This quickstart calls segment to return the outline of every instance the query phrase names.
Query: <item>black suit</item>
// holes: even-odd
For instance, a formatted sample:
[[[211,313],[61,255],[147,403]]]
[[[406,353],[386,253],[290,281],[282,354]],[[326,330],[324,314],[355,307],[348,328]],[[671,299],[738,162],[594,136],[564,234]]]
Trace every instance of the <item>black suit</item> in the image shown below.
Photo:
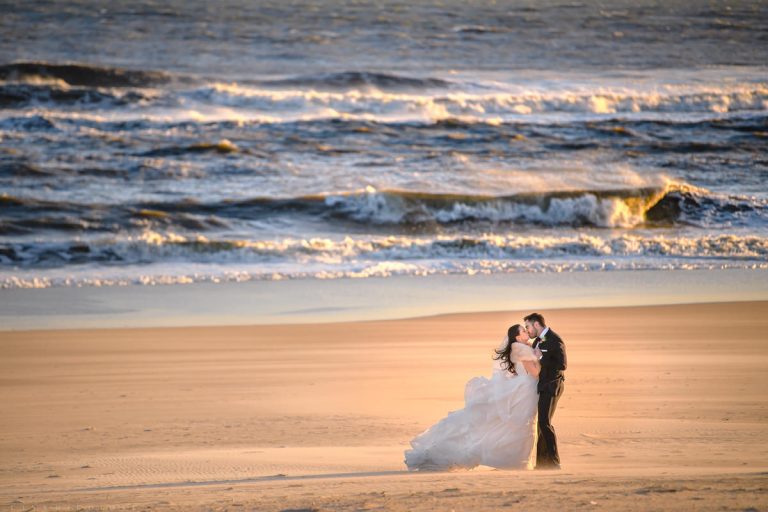
[[[541,341],[533,343],[534,348],[538,348],[542,351],[541,366],[538,385],[539,398],[538,407],[538,421],[537,468],[559,467],[560,463],[555,432],[554,428],[551,423],[558,401],[564,390],[564,371],[567,366],[567,359],[564,341],[551,329],[546,333]]]

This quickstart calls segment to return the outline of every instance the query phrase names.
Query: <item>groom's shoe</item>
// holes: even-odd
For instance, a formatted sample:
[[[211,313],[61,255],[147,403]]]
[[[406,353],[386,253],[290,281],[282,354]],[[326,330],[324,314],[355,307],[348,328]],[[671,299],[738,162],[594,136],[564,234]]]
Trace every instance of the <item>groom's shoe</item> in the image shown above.
[[[561,470],[561,465],[557,464],[550,463],[548,464],[537,465],[534,469],[537,470]]]

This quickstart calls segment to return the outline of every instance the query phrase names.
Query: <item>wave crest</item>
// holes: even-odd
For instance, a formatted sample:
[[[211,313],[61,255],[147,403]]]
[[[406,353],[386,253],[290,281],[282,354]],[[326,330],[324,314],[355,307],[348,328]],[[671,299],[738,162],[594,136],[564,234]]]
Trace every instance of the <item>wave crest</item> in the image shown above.
[[[19,108],[34,105],[84,106],[97,104],[114,106],[118,107],[134,103],[150,101],[152,96],[140,91],[131,89],[126,91],[108,90],[84,87],[72,87],[67,84],[20,84],[13,83],[9,84],[0,84],[0,108]]]
[[[608,190],[568,190],[495,196],[387,190],[379,191],[372,187],[359,191],[281,198],[261,197],[205,203],[192,200],[111,205],[79,203],[0,195],[0,234],[24,233],[39,229],[58,229],[68,231],[104,231],[142,228],[185,229],[205,232],[256,220],[288,222],[300,222],[309,218],[330,224],[351,223],[372,227],[380,226],[410,232],[439,232],[443,227],[460,229],[466,223],[493,226],[516,225],[586,227],[627,229],[681,225],[712,226],[749,226],[764,223],[768,216],[768,202],[750,198],[717,195],[683,183],[669,181],[662,185]],[[199,151],[227,152],[237,150],[221,142],[217,145],[200,146]],[[10,173],[36,173],[40,170],[16,167],[9,168]]]
[[[520,120],[530,116],[551,114],[584,115],[606,114],[641,117],[645,114],[698,114],[715,115],[740,112],[765,112],[768,108],[768,87],[762,84],[749,83],[707,88],[691,86],[687,89],[654,91],[624,89],[614,90],[501,92],[479,94],[459,91],[435,94],[395,92],[354,88],[347,91],[327,91],[312,89],[268,89],[233,83],[217,83],[183,93],[190,99],[232,107],[253,109],[272,115],[292,116],[285,120],[339,118],[360,120],[433,122],[449,119],[457,119],[469,122],[485,122],[494,123]]]
[[[671,182],[661,187],[649,187],[633,189],[569,191],[519,194],[501,197],[422,193],[399,191],[377,191],[371,187],[362,192],[325,197],[325,203],[333,215],[345,217],[358,222],[382,224],[421,225],[430,223],[447,224],[476,221],[559,226],[590,226],[610,228],[618,227],[631,228],[646,222],[646,214],[668,195],[674,192],[690,192],[692,188]],[[665,217],[663,213],[655,212],[656,221],[674,222],[674,218]],[[670,208],[669,215],[675,215],[676,211]]]
[[[443,88],[449,87],[453,84],[446,80],[430,77],[421,78],[392,74],[361,71],[347,71],[343,72],[300,76],[281,79],[260,81],[260,84],[269,87],[311,87],[323,89],[373,88],[382,89],[410,89]]]
[[[172,81],[172,75],[161,71],[132,70],[115,67],[106,67],[83,64],[61,64],[42,62],[18,62],[13,64],[0,65],[0,80],[17,82],[46,83],[53,81],[59,83],[63,82],[72,86],[107,87],[143,87],[168,83]]]

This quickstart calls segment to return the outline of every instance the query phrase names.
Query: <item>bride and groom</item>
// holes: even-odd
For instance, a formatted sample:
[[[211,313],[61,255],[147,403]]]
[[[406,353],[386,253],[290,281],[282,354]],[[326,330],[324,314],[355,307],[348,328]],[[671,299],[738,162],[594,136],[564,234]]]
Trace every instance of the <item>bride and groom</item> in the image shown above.
[[[558,401],[564,390],[564,371],[567,365],[565,345],[561,338],[547,326],[542,314],[532,313],[524,318],[524,325],[516,324],[509,328],[506,338],[494,357],[496,364],[491,378],[477,377],[470,380],[465,387],[465,407],[451,413],[411,441],[412,449],[405,451],[405,462],[409,470],[433,470],[469,469],[479,465],[508,469],[560,469],[555,430],[551,423]]]

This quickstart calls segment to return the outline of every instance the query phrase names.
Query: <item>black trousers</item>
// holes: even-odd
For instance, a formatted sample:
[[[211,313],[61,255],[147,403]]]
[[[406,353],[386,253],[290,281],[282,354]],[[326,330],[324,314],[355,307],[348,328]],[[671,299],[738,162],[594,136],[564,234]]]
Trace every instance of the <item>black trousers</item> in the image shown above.
[[[561,379],[556,386],[547,386],[549,389],[539,395],[538,408],[538,429],[537,452],[537,460],[536,469],[540,468],[555,467],[560,465],[560,460],[558,452],[555,430],[551,423],[558,401],[564,390],[564,383]]]

